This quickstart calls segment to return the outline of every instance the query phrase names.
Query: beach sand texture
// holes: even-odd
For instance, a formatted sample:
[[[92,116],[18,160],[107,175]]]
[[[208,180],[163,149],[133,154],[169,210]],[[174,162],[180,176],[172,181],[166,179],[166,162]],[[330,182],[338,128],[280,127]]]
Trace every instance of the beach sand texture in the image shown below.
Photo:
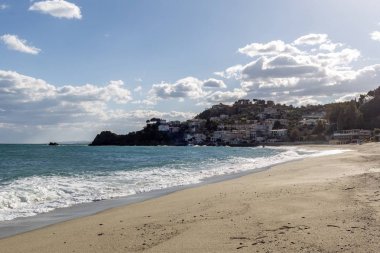
[[[337,155],[311,158],[279,165],[263,172],[251,174],[240,178],[181,191],[155,199],[110,210],[94,215],[70,221],[0,240],[0,252],[128,252],[350,252],[359,253],[380,252],[380,144],[373,143],[364,145],[341,146],[336,148],[352,149],[352,151]],[[331,146],[310,148],[335,148]]]

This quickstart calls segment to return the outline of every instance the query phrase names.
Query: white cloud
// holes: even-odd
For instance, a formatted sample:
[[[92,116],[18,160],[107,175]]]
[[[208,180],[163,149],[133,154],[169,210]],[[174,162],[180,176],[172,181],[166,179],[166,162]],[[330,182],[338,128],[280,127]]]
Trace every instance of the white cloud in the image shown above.
[[[211,94],[206,98],[208,102],[213,103],[229,103],[234,102],[246,96],[247,94],[248,93],[241,89],[235,89],[232,91],[227,91],[223,92],[221,91],[217,91]]]
[[[339,47],[345,46],[341,43],[332,43],[331,41],[327,41],[329,42],[326,42],[320,45],[319,49],[322,51],[326,51],[333,52]]]
[[[318,45],[326,43],[328,40],[328,35],[326,34],[307,34],[309,35],[302,36],[295,40],[294,43],[296,45]]]
[[[121,80],[111,81],[103,86],[88,84],[79,86],[67,85],[59,87],[40,79],[20,74],[16,72],[0,70],[0,138],[2,142],[16,142],[20,139],[24,142],[45,142],[53,140],[91,140],[102,130],[108,129],[120,133],[124,133],[128,131],[141,129],[146,119],[154,117],[166,118],[170,120],[184,120],[194,117],[195,113],[174,111],[164,112],[153,110],[127,110],[125,104],[133,102],[130,92]]]
[[[117,104],[126,104],[132,100],[131,93],[129,90],[124,87],[124,82],[120,80],[115,81],[111,81],[105,86],[96,86],[91,84],[87,84],[82,86],[74,86],[68,85],[61,87],[54,87],[53,92],[54,96],[58,99],[61,99],[68,102],[87,102],[91,103],[95,102],[99,102],[103,103],[108,102],[113,102]]]
[[[317,65],[311,62],[305,61],[303,59],[294,57],[289,55],[280,55],[269,58],[261,58],[248,64],[243,68],[242,73],[244,80],[269,79],[267,78],[276,79],[283,79],[295,77],[299,78],[304,77],[314,76],[318,77],[323,75],[323,70]]]
[[[211,99],[218,96],[216,92],[215,95],[209,98],[210,93],[214,95],[215,89],[223,89],[227,87],[224,81],[212,78],[205,80],[201,80],[194,77],[187,77],[177,81],[174,83],[169,83],[163,82],[159,84],[154,84],[149,92],[149,101],[156,104],[159,100],[166,99],[178,99],[179,102],[184,102],[185,99],[198,100],[199,102],[198,104]],[[224,97],[228,97],[227,93]],[[221,95],[219,100],[217,101],[221,101]]]
[[[0,73],[0,81],[7,81],[13,85],[2,90],[13,94],[17,94],[19,90],[26,96],[19,96],[25,98],[25,100],[19,102],[27,102],[43,100],[50,97],[56,99],[61,99],[67,102],[114,102],[118,104],[126,104],[132,100],[130,91],[124,87],[124,83],[120,80],[116,81],[111,81],[105,86],[96,86],[91,84],[87,84],[82,86],[74,86],[68,85],[61,87],[56,87],[45,82],[45,81],[25,76],[20,75],[15,72],[1,72]]]
[[[73,19],[80,19],[82,18],[81,11],[79,7],[73,3],[63,0],[48,0],[46,1],[42,1],[36,2],[31,5],[29,9],[31,11],[35,11],[50,15],[54,17],[60,18]]]
[[[134,88],[134,92],[141,92],[142,90],[142,86],[136,86],[138,87]]]
[[[360,93],[349,93],[351,94],[347,94],[336,99],[335,98],[335,102],[344,102],[354,100],[360,97]]]
[[[30,54],[37,55],[41,50],[38,48],[28,45],[27,41],[19,38],[17,35],[5,34],[0,37],[0,39],[8,48],[8,49],[17,51]]]
[[[369,66],[359,69],[354,67],[354,62],[360,60],[361,54],[359,50],[351,48],[341,43],[332,42],[326,34],[310,34],[301,37],[288,44],[278,40],[265,43],[253,43],[240,49],[238,51],[253,58],[251,62],[236,65],[215,74],[228,79],[234,79],[240,82],[241,88],[250,97],[262,98],[297,104],[329,102],[350,93],[366,91],[377,87],[380,83],[380,69],[377,65]]]
[[[375,31],[370,34],[372,40],[377,41],[379,41],[380,43],[380,31]]]
[[[263,44],[261,43],[253,43],[239,49],[238,52],[253,57],[264,55],[276,55],[282,53],[298,53],[299,51],[297,48],[289,44],[285,44],[284,42],[280,40],[275,40],[277,41],[272,41],[268,43]]]
[[[12,115],[8,115],[9,119],[15,117],[19,120],[29,120],[32,115],[17,118],[17,114],[22,114],[30,110],[44,118],[44,113],[67,114],[67,118],[78,117],[85,114],[97,115],[101,117],[104,116],[103,112],[109,102],[120,104],[126,104],[132,100],[130,91],[124,87],[123,81],[112,81],[105,86],[97,86],[89,84],[81,86],[74,86],[68,85],[61,87],[57,87],[46,82],[46,81],[28,76],[22,75],[16,72],[0,70],[0,107],[7,112],[13,111]]]
[[[241,78],[241,73],[243,66],[241,65],[236,65],[228,68],[224,71],[218,72],[214,72],[215,75],[228,79],[232,78],[239,79]]]
[[[313,96],[302,96],[298,97],[295,97],[291,98],[287,101],[283,101],[283,103],[296,105],[297,106],[315,105],[320,104],[320,101]]]
[[[354,62],[358,61],[361,56],[360,51],[349,47],[343,44],[331,41],[326,34],[310,34],[301,37],[290,43],[277,40],[266,43],[253,43],[237,50],[253,59],[250,62],[229,67],[224,71],[213,73],[225,79],[233,79],[240,82],[240,89],[235,86],[232,90],[220,91],[211,91],[210,86],[220,89],[226,87],[225,82],[221,80],[211,79],[203,81],[194,77],[185,78],[173,83],[167,83],[155,84],[150,91],[150,101],[158,102],[159,100],[172,98],[196,100],[199,105],[222,102],[227,103],[244,97],[269,99],[296,104],[314,104],[332,101],[354,91],[365,91],[377,87],[380,83],[378,79],[380,72],[376,65],[370,66],[360,69],[355,68]]]
[[[181,79],[172,84],[170,83],[163,82],[159,84],[154,84],[149,92],[153,96],[161,99],[174,98],[187,98],[196,99],[201,97],[205,95],[205,93],[202,89],[203,82],[197,78],[191,77],[188,77]]]
[[[9,5],[5,4],[0,4],[0,10],[4,10],[9,8]]]
[[[227,87],[225,83],[221,80],[213,79],[215,78],[211,78],[209,79],[204,81],[203,86],[203,87],[208,88],[225,88]]]

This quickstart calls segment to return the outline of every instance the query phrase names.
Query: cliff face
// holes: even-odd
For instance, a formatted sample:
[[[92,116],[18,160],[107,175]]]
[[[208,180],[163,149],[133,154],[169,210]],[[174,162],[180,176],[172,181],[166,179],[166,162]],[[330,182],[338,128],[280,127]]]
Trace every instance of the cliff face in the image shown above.
[[[104,146],[108,145],[123,146],[145,146],[168,145],[182,145],[182,134],[177,134],[175,135],[158,131],[157,125],[152,125],[144,128],[142,131],[132,132],[126,135],[118,135],[109,131],[104,131],[97,135],[93,141],[90,145],[93,146]]]

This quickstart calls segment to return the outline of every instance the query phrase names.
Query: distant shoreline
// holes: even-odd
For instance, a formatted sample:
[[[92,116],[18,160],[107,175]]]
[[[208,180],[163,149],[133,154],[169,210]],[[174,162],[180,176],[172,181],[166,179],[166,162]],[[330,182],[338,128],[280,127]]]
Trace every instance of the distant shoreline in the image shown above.
[[[152,147],[169,146],[174,147],[179,146],[177,147],[194,146],[217,147],[250,147],[271,146],[290,146],[311,145],[331,145],[326,141],[310,141],[306,142],[278,142],[266,143],[246,144],[235,144],[215,145],[204,144],[198,145],[191,145],[187,144],[181,145],[169,145],[171,144],[165,145],[118,145],[114,144],[106,145],[98,145],[88,144],[88,146],[98,147],[105,146],[113,146],[118,147],[116,146],[125,147],[131,147],[135,146],[148,147]],[[331,146],[335,146],[332,143]]]

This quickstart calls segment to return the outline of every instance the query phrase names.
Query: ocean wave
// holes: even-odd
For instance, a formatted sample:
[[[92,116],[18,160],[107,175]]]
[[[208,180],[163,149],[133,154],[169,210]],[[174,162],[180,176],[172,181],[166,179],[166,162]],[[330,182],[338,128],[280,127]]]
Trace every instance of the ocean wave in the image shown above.
[[[263,156],[254,158],[234,157],[224,160],[213,159],[191,163],[178,164],[174,165],[167,164],[160,167],[149,167],[126,171],[121,170],[103,173],[93,173],[68,176],[35,176],[17,179],[3,185],[0,190],[0,221],[11,220],[20,217],[27,217],[51,211],[57,208],[63,208],[82,203],[128,196],[140,193],[172,187],[189,185],[199,183],[208,178],[258,169],[277,164],[303,158],[336,154],[348,151],[346,150],[313,150],[294,147],[282,147],[278,148],[281,152],[272,156]]]

